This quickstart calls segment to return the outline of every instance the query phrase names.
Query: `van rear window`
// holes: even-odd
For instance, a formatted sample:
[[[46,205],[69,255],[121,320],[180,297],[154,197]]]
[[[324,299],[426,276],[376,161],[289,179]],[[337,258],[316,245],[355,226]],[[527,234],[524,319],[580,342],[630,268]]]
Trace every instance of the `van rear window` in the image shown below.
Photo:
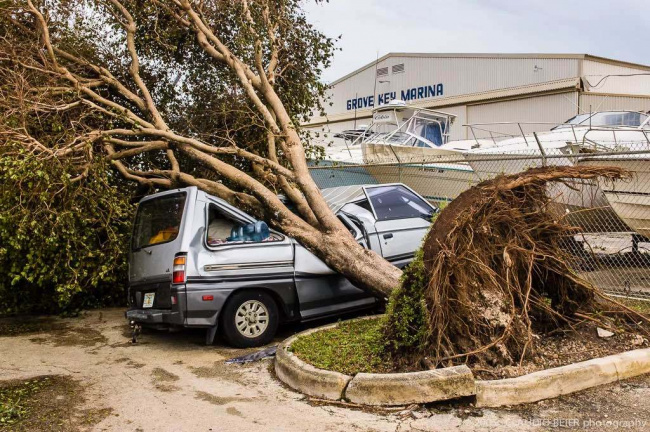
[[[185,205],[186,195],[184,192],[178,194],[168,195],[143,202],[139,205],[135,222],[132,246],[133,250],[137,250],[146,247],[171,242],[177,238]]]

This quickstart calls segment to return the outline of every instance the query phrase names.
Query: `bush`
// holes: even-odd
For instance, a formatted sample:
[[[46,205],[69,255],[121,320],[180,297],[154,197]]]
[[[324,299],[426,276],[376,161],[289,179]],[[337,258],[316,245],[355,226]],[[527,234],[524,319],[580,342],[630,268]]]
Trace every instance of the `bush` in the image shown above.
[[[421,247],[416,253],[414,260],[404,269],[400,286],[392,292],[388,303],[384,320],[384,326],[383,330],[386,338],[386,347],[389,353],[393,354],[396,358],[407,357],[414,352],[418,352],[426,343],[430,336],[428,324],[428,311],[425,296],[425,292],[428,280],[423,259],[423,251]]]
[[[87,177],[79,181],[72,181],[69,169],[55,159],[43,160],[23,151],[9,151],[6,147],[0,159],[0,314],[29,313],[58,313],[75,314],[79,309],[124,303],[127,273],[126,255],[134,206],[130,204],[128,187],[119,186],[108,166],[101,162],[94,162]]]

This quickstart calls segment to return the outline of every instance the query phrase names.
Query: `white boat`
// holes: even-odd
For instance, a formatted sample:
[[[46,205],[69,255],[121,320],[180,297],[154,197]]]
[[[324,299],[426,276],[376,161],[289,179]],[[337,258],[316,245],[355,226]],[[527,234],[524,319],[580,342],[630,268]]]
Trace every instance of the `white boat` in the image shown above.
[[[408,107],[403,101],[395,100],[386,105],[374,109],[372,123],[368,126],[362,126],[357,129],[344,131],[334,136],[344,140],[345,145],[328,149],[326,159],[332,163],[363,164],[365,169],[380,183],[402,182],[432,201],[450,201],[478,180],[472,169],[462,158],[462,153],[469,150],[476,144],[475,140],[449,141],[449,131],[455,119],[454,115],[440,111]]]
[[[476,140],[475,144],[467,153],[474,159],[481,159],[470,163],[481,177],[488,177],[500,172],[513,173],[520,172],[528,168],[546,163],[554,165],[574,165],[576,154],[598,152],[628,151],[644,143],[645,139],[641,132],[645,130],[650,131],[650,117],[647,113],[628,111],[606,111],[578,115],[559,125],[548,123],[499,123],[466,125],[475,137],[489,132],[490,139]],[[488,130],[489,127],[503,128],[507,124],[522,132],[514,135]],[[530,126],[542,127],[554,125],[550,131],[524,134],[523,129]],[[493,164],[494,160],[504,161],[500,164]]]
[[[614,155],[585,157],[578,160],[578,165],[601,166],[615,166],[626,170],[632,173],[631,181],[601,182],[600,186],[615,213],[632,229],[646,238],[650,238],[650,142],[649,140],[645,151],[638,149],[636,154]],[[650,137],[650,131],[645,135]]]
[[[343,139],[345,145],[339,145],[327,149],[326,160],[350,163],[358,163],[419,162],[431,160],[433,157],[457,155],[469,150],[478,143],[489,146],[491,140],[472,140],[450,141],[449,136],[450,129],[455,120],[455,116],[445,112],[421,108],[408,107],[405,102],[400,100],[393,100],[387,104],[374,109],[371,125],[361,125],[356,129],[343,131],[333,136]]]
[[[449,141],[449,130],[455,119],[453,115],[439,111],[407,107],[401,100],[393,103],[374,109],[372,124],[334,135],[345,140],[345,146],[328,150],[326,159],[333,163],[364,164],[364,171],[380,183],[403,182],[430,200],[439,201],[451,200],[475,183],[502,173],[517,173],[532,167],[545,165],[573,165],[587,153],[627,151],[643,144],[647,138],[644,132],[650,130],[650,117],[644,113],[628,111],[610,111],[579,115],[562,124],[526,123],[500,123],[467,125],[475,139],[459,141]],[[555,185],[548,192],[554,199],[558,215],[566,217],[569,223],[580,226],[584,232],[629,231],[629,227],[619,218],[596,182],[575,182],[569,185]],[[521,133],[516,135],[509,135],[485,129],[495,125],[516,127]],[[524,129],[533,125],[537,128],[546,125],[551,131],[525,134]],[[482,131],[488,138],[477,138]]]
[[[502,128],[506,125],[516,126],[522,133],[515,136],[507,136],[497,140],[498,132],[491,131],[491,142],[487,144],[477,141],[475,147],[463,155],[480,179],[485,180],[501,173],[513,174],[534,167],[546,165],[574,165],[586,154],[595,153],[628,152],[648,144],[646,132],[650,132],[650,118],[646,113],[627,111],[606,111],[579,115],[562,124],[554,127],[549,131],[527,134],[523,133],[524,128],[534,124],[538,127],[544,123],[501,123],[468,125],[475,137],[497,125]],[[556,185],[549,189],[549,193],[559,205],[558,211],[565,214],[570,223],[581,226],[584,231],[624,231],[629,229],[619,218],[596,181],[576,182],[565,185]]]

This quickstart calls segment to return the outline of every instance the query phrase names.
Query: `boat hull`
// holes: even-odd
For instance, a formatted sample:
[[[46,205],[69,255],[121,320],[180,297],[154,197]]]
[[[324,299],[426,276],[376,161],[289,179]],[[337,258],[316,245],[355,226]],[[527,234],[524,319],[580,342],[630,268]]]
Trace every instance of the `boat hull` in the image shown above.
[[[427,199],[439,203],[453,200],[461,193],[477,183],[478,179],[473,171],[434,165],[426,165],[406,164],[401,166],[393,165],[365,165],[366,171],[375,178],[378,183],[393,183],[402,182]]]
[[[401,163],[422,162],[432,162],[437,158],[454,156],[462,160],[462,155],[459,151],[450,149],[438,148],[412,147],[382,144],[366,143],[361,144],[363,155],[363,159],[365,163],[372,163],[395,162]]]
[[[391,183],[400,182],[405,184],[423,196],[431,201],[438,202],[450,201],[467,189],[478,182],[478,178],[469,165],[463,161],[462,154],[456,151],[439,148],[428,148],[397,146],[391,146],[383,144],[362,143],[364,161],[367,165],[366,170],[380,183]]]
[[[618,181],[612,184],[602,183],[602,188],[612,208],[625,223],[634,231],[650,239],[650,158],[611,157],[609,158],[590,158],[579,161],[578,165],[603,166],[615,166],[632,172],[633,176],[631,181]]]
[[[613,232],[630,231],[628,227],[611,206],[599,184],[593,181],[573,181],[566,184],[558,183],[549,186],[548,194],[553,200],[553,208],[558,217],[563,217],[569,224],[579,227],[584,232]],[[465,154],[466,159],[481,180],[485,180],[500,174],[514,174],[531,168],[543,166],[543,160],[540,154],[469,154]],[[578,161],[574,155],[566,157],[553,157],[545,159],[547,164],[557,166],[572,166]]]

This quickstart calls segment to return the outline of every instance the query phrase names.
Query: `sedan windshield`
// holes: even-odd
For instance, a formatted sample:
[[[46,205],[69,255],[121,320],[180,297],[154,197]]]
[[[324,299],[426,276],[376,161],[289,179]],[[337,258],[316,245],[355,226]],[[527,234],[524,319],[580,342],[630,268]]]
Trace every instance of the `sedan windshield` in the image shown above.
[[[401,185],[388,185],[368,188],[367,193],[376,214],[378,220],[384,220],[399,219],[421,217],[426,218],[430,217],[434,209],[420,197]]]

